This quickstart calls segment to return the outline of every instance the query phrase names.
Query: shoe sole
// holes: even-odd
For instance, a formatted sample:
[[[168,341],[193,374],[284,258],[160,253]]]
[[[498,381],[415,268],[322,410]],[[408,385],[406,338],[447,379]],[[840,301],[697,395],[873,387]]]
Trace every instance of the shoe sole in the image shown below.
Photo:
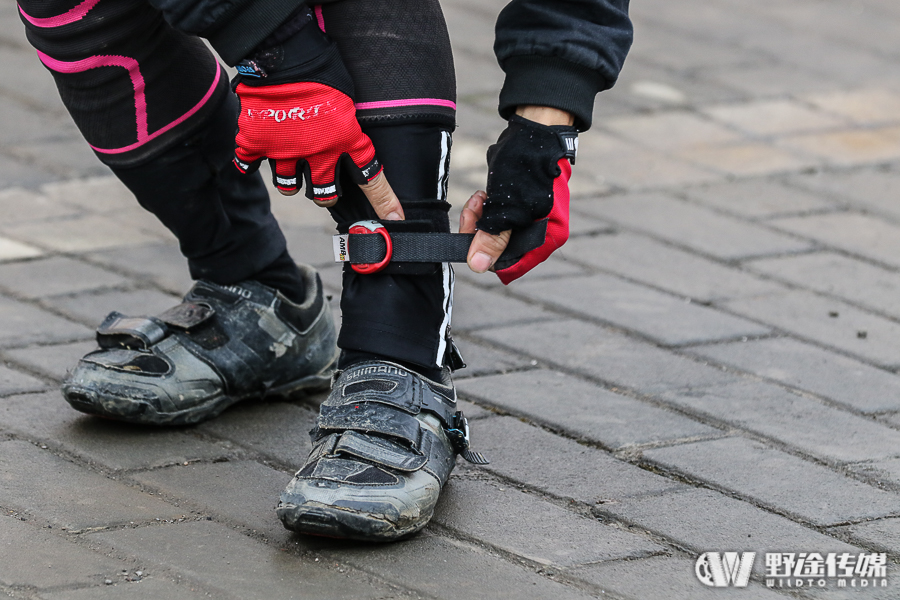
[[[286,529],[302,534],[340,539],[374,542],[385,542],[400,541],[413,535],[425,527],[431,518],[432,514],[405,527],[398,528],[395,524],[385,520],[376,518],[371,515],[325,505],[311,503],[300,506],[288,503],[280,503],[275,511]]]
[[[328,389],[330,387],[332,374],[337,364],[337,357],[330,365],[318,373],[290,382],[269,390],[262,396],[252,393],[236,396],[221,394],[210,399],[200,405],[176,412],[159,412],[150,404],[134,398],[119,398],[106,395],[102,396],[95,391],[78,386],[62,386],[62,393],[67,402],[75,409],[84,413],[129,423],[151,425],[192,425],[215,417],[229,407],[240,402],[254,398],[261,399],[289,399],[294,397]]]

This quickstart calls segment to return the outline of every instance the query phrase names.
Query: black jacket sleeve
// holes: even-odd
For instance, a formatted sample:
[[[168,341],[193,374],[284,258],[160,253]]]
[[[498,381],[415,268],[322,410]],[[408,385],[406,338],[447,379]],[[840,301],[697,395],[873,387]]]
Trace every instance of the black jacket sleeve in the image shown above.
[[[162,12],[165,19],[176,29],[206,38],[226,63],[232,66],[243,59],[284,22],[304,5],[303,0],[149,0],[150,4]]]
[[[598,92],[608,89],[615,83],[632,43],[633,29],[628,14],[628,0],[513,0],[500,13],[496,27],[495,55],[506,75],[500,98],[499,108],[501,116],[508,118],[519,105],[528,104],[554,107],[574,114],[577,128],[584,131],[590,127],[594,98]]]

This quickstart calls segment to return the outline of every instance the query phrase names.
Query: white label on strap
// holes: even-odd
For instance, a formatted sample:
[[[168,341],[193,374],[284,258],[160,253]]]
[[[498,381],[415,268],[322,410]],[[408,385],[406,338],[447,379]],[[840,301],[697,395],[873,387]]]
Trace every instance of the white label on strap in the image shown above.
[[[348,242],[349,234],[333,235],[333,249],[335,262],[345,262],[349,261],[348,246]]]

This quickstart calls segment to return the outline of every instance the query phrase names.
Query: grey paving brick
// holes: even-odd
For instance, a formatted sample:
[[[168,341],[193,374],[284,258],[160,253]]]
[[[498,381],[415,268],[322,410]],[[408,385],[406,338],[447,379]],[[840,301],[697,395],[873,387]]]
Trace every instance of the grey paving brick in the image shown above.
[[[864,311],[836,299],[825,298],[810,292],[797,290],[785,293],[729,301],[725,304],[732,311],[767,323],[806,339],[812,340],[881,365],[890,366],[900,364],[900,325],[887,319]],[[830,315],[835,312],[839,315],[836,319]]]
[[[877,412],[900,409],[900,377],[894,374],[829,351],[789,338],[777,338],[693,347],[688,351],[724,364],[832,399],[864,412]]]
[[[649,394],[671,389],[701,387],[734,381],[735,376],[717,368],[702,364],[602,327],[576,320],[562,320],[553,322],[494,329],[478,333],[479,337],[535,357],[549,365],[578,371],[603,380],[613,385],[632,389]]]
[[[92,537],[112,547],[116,552],[134,554],[176,570],[226,598],[239,598],[243,600],[281,598],[298,600],[308,598],[339,599],[391,598],[395,595],[390,588],[365,574],[324,562],[315,562],[313,557],[292,555],[250,539],[224,526],[210,522],[202,521],[166,526],[153,526],[96,534]]]
[[[112,470],[150,468],[197,460],[211,460],[230,455],[234,451],[227,446],[203,441],[183,430],[140,427],[85,415],[72,409],[56,390],[48,393],[23,395],[4,399],[0,404],[0,427],[18,432],[31,439],[82,457],[91,462]]]
[[[601,444],[613,450],[628,446],[719,434],[719,431],[678,414],[614,392],[562,373],[544,370],[533,370],[467,380],[458,383],[458,390],[463,396],[565,431],[570,435]]]
[[[381,574],[390,582],[416,591],[429,597],[450,600],[462,597],[489,600],[531,600],[589,598],[587,593],[542,577],[529,568],[502,560],[480,548],[435,535],[427,531],[403,543],[379,546],[375,548],[355,546],[331,552],[331,556],[367,571]]]
[[[831,525],[853,520],[888,516],[900,512],[899,496],[870,486],[823,467],[753,441],[741,438],[729,438],[644,451],[644,457],[656,463],[749,497],[761,505],[794,515],[801,519],[817,525]]]
[[[465,361],[468,367],[454,373],[454,379],[459,379],[480,376],[486,374],[500,373],[532,366],[532,362],[528,359],[519,355],[494,348],[467,338],[455,339]]]
[[[536,427],[530,426],[512,417],[494,417],[478,421],[471,429],[472,447],[488,456],[492,463],[486,469],[551,494],[591,504],[610,501],[629,496],[656,492],[679,487],[678,483],[614,458],[607,453],[552,434]]]
[[[93,212],[110,214],[129,209],[138,205],[136,198],[123,183],[119,181],[117,177],[107,175],[102,177],[93,177],[49,183],[41,187],[41,191],[49,200],[59,203],[78,207]],[[142,209],[144,214],[150,214]]]
[[[108,314],[114,310],[130,316],[156,315],[182,302],[180,297],[150,289],[127,291],[113,291],[97,293],[88,293],[50,298],[45,300],[48,305],[81,322],[99,325]]]
[[[177,244],[161,242],[92,253],[86,255],[89,259],[135,276],[150,280],[172,294],[184,294],[193,284],[188,272],[186,261],[179,251]]]
[[[673,293],[705,302],[770,293],[782,289],[780,285],[659,242],[645,236],[626,232],[615,234],[572,239],[565,247],[571,259],[631,279],[665,289]]]
[[[9,349],[2,352],[3,356],[10,360],[46,377],[59,381],[76,365],[79,359],[87,353],[97,348],[96,341],[84,341],[65,344],[48,345]]]
[[[65,257],[52,257],[44,259],[0,265],[0,287],[7,291],[26,298],[33,298],[64,294],[68,294],[106,287],[120,286],[129,283],[126,279],[114,273]]]
[[[900,546],[900,519],[896,518],[883,519],[868,521],[835,529],[837,531],[846,533],[861,544],[884,551],[888,551],[895,554]]]
[[[771,384],[753,381],[748,381],[700,390],[666,392],[660,396],[667,402],[704,414],[742,429],[749,430],[774,439],[822,459],[838,462],[850,462],[879,459],[897,454],[900,447],[900,432],[867,418],[857,416]],[[833,435],[838,431],[842,432],[840,436]]]
[[[751,96],[759,94],[774,97],[803,92],[816,92],[831,89],[834,83],[823,80],[822,76],[809,69],[790,64],[765,62],[734,67],[711,69],[699,75],[705,80],[709,80]]]
[[[852,465],[847,465],[850,470],[864,477],[875,485],[882,487],[886,485],[891,486],[895,489],[900,488],[900,458],[889,458],[880,460]]]
[[[77,135],[77,129],[71,119],[67,115],[40,113],[23,106],[7,102],[4,114],[4,129],[0,136],[0,140],[6,148],[12,148],[18,143],[26,142],[49,137],[48,133],[52,131],[55,138],[65,138]],[[34,169],[22,169],[26,173]]]
[[[718,258],[733,260],[765,255],[800,251],[810,248],[811,244],[751,223],[720,214],[662,194],[641,194],[611,197],[577,205],[577,210],[630,228],[648,233],[660,238]]]
[[[2,227],[12,237],[57,251],[78,253],[141,245],[158,241],[158,237],[145,233],[136,225],[126,225],[113,219],[99,215],[86,215],[77,217],[34,223],[26,223]]]
[[[34,524],[23,522],[12,516],[0,516],[0,553],[4,557],[0,564],[0,583],[9,586],[27,586],[39,588],[78,585],[102,584],[106,578],[112,578],[128,565],[77,545]]]
[[[455,286],[454,293],[453,318],[453,327],[462,331],[492,327],[523,321],[547,320],[556,317],[553,313],[539,307],[499,292],[489,291],[461,282]]]
[[[900,274],[868,263],[831,252],[811,254],[754,261],[745,266],[750,269],[789,283],[841,298],[866,308],[884,313],[895,318],[900,317]]]
[[[22,393],[39,391],[48,387],[44,382],[27,374],[0,364],[0,395],[8,395]]]
[[[866,169],[855,173],[834,173],[824,172],[811,176],[796,177],[791,180],[794,184],[841,200],[870,212],[885,215],[893,219],[900,219],[900,207],[897,206],[896,199],[900,190],[900,173],[892,171]]]
[[[818,241],[823,244],[894,266],[900,266],[900,226],[885,221],[875,216],[850,212],[843,212],[778,219],[771,221],[772,226]]]
[[[85,469],[26,442],[18,441],[0,442],[0,505],[28,512],[37,518],[65,528],[70,531],[161,518],[181,517],[179,509],[123,484]]]
[[[768,334],[770,329],[755,323],[723,313],[711,308],[693,304],[689,301],[604,274],[597,274],[589,277],[561,278],[543,281],[523,281],[516,289],[515,293],[554,305],[640,333],[664,344],[675,345]]]
[[[334,258],[332,244],[332,236],[335,232],[333,225],[329,230],[321,226],[283,225],[282,230],[286,238],[291,255],[298,261],[313,265],[330,265],[334,263]],[[295,200],[297,202],[304,202],[305,199]]]
[[[763,219],[810,211],[829,209],[836,207],[836,202],[813,192],[793,188],[776,181],[760,180],[748,180],[684,190],[688,197],[712,208],[731,213],[736,216],[754,219]]]
[[[199,590],[192,584],[185,582],[177,582],[166,579],[151,578],[146,576],[137,582],[124,582],[120,580],[112,585],[44,593],[37,596],[43,600],[159,600],[163,598],[167,600],[196,600],[209,597],[207,593]]]
[[[620,561],[582,567],[571,571],[569,575],[582,579],[600,588],[604,593],[608,591],[619,596],[632,600],[646,600],[652,598],[665,598],[669,600],[721,600],[724,591],[720,588],[707,587],[700,583],[695,574],[695,560],[678,557],[652,557],[633,561]],[[769,600],[784,599],[782,595],[751,582],[749,586],[741,590],[740,597],[747,600],[752,599]]]
[[[275,514],[274,508],[282,491],[291,479],[291,475],[252,461],[231,461],[211,464],[197,464],[159,469],[134,475],[135,479],[151,489],[158,490],[166,496],[185,500],[196,506],[202,514],[211,514],[232,523],[240,525],[278,543],[283,543],[290,535]]]
[[[726,548],[730,551],[756,551],[760,559],[765,552],[808,551],[826,552],[860,551],[846,543],[798,524],[786,518],[761,509],[754,505],[708,489],[685,488],[663,494],[627,499],[595,507],[595,513],[605,513],[674,541],[679,545],[698,553]],[[760,561],[755,572],[761,573],[764,564]]]
[[[81,212],[79,208],[53,201],[42,194],[23,188],[10,188],[0,191],[0,208],[3,212],[5,222],[9,224],[30,221],[37,221],[50,218],[73,216]]]
[[[67,179],[89,176],[101,176],[110,174],[110,169],[101,163],[83,138],[73,130],[69,130],[64,138],[49,137],[44,139],[36,139],[32,141],[21,141],[9,147],[9,151],[30,164],[33,171],[46,174],[42,181],[47,181],[48,177]]]
[[[94,337],[90,329],[24,303],[0,296],[0,346],[18,346],[34,343],[66,342]]]
[[[299,468],[305,461],[311,449],[309,432],[314,425],[318,411],[308,407],[303,407],[281,402],[249,402],[235,406],[215,419],[200,426],[199,430],[224,438],[260,453],[264,457],[292,468]]]
[[[569,566],[609,560],[640,557],[663,552],[664,548],[645,537],[630,533],[563,509],[555,505],[506,485],[454,476],[444,490],[434,516],[434,522],[493,546],[542,564]]]

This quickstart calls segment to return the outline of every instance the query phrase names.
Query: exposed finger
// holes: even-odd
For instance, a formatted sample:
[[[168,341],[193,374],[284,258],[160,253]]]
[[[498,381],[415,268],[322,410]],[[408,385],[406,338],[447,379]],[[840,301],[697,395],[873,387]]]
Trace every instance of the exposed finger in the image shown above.
[[[492,267],[503,252],[508,244],[511,235],[511,231],[504,231],[497,235],[493,235],[483,231],[477,231],[473,240],[470,246],[467,258],[467,262],[470,268],[477,273],[484,273]]]
[[[460,215],[460,233],[475,233],[477,220],[481,218],[484,200],[486,199],[486,193],[479,190],[472,195],[465,205]]]
[[[296,194],[299,188],[297,174],[296,161],[280,160],[282,161],[274,161],[274,174],[275,186],[282,195],[291,196]]]
[[[401,220],[405,219],[403,210],[399,200],[387,180],[383,172],[368,183],[360,186],[379,218],[383,220]]]

